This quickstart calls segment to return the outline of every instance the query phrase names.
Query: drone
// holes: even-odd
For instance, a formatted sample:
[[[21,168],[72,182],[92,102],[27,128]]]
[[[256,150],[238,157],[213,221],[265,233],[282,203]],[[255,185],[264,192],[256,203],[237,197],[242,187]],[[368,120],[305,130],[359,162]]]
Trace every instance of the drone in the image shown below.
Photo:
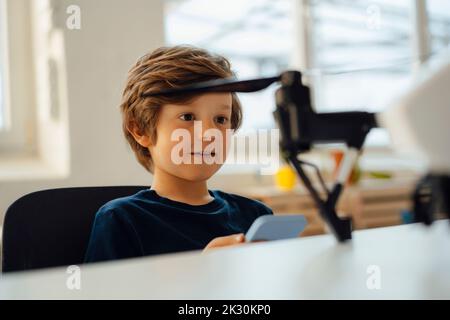
[[[275,93],[276,109],[272,112],[280,132],[280,149],[284,158],[293,167],[314,201],[320,215],[339,243],[352,239],[352,222],[350,217],[340,217],[336,211],[336,205],[354,165],[362,149],[368,133],[373,129],[394,120],[383,115],[361,111],[319,113],[314,110],[311,103],[309,87],[303,83],[301,71],[286,71],[277,76],[245,80],[233,78],[218,79],[206,81],[177,88],[169,88],[158,92],[144,93],[143,98],[151,96],[166,95],[217,93],[242,93],[255,92],[266,88],[275,83],[280,84]],[[428,225],[432,223],[435,212],[450,212],[450,165],[444,173],[426,175],[418,184],[414,196],[414,221],[423,222]],[[347,147],[330,191],[326,186],[317,167],[310,163],[300,159],[300,155],[311,150],[317,144],[325,143],[344,143]],[[423,87],[428,88],[430,83],[446,81],[447,87],[450,82],[450,62],[440,72],[434,74]],[[317,171],[321,184],[322,192],[315,187],[304,168],[306,166],[313,166]],[[442,107],[442,103],[435,105],[434,109],[444,110],[449,113],[450,107],[448,103]],[[449,156],[450,144],[444,150],[445,155]],[[394,110],[404,110],[404,103]],[[423,123],[418,130],[419,131],[428,123]],[[449,90],[439,93],[449,95]],[[424,92],[425,96],[436,93]],[[450,138],[449,125],[446,132]],[[411,91],[417,93],[420,88]],[[405,121],[409,119],[404,115]],[[423,130],[432,130],[427,128]]]

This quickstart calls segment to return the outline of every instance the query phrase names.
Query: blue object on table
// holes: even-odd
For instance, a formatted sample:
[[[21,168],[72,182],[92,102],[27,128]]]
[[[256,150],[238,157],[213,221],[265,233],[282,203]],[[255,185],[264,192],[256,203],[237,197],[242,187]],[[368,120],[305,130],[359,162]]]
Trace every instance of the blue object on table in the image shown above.
[[[268,241],[295,238],[304,230],[307,224],[306,218],[302,215],[263,215],[256,219],[246,234],[246,242],[264,240]]]
[[[401,213],[401,217],[403,224],[409,224],[414,222],[414,218],[412,212],[411,212],[408,210],[402,210]]]

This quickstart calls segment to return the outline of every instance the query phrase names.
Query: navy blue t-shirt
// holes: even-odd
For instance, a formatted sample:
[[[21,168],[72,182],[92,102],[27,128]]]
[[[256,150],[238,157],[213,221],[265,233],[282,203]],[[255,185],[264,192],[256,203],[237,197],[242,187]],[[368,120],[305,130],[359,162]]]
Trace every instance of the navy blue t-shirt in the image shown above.
[[[261,202],[237,195],[227,193],[217,190],[207,190],[214,199],[209,203],[202,205],[191,205],[159,196],[155,190],[147,189],[130,196],[121,198],[110,201],[100,208],[96,215],[88,247],[85,258],[85,262],[93,262],[137,257],[160,254],[203,249],[213,238],[239,233],[245,233],[257,217],[268,214],[273,214],[272,210]]]

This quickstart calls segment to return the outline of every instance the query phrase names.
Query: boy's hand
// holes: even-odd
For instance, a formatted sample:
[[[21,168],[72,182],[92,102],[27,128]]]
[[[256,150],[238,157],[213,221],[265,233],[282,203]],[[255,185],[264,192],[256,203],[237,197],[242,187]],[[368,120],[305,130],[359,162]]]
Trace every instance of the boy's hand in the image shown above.
[[[204,252],[210,249],[223,247],[230,246],[234,246],[242,244],[245,244],[246,240],[245,239],[245,235],[242,233],[238,233],[240,234],[235,234],[227,236],[219,237],[215,238],[209,242],[207,246],[203,249],[203,253]]]

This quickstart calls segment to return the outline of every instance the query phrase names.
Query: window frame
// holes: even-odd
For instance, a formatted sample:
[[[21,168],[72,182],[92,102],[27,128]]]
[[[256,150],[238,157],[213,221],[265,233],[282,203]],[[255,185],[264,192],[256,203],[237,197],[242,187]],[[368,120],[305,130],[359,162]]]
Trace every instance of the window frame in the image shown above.
[[[0,66],[1,64],[0,70],[2,98],[0,101],[3,120],[3,126],[0,130],[0,134],[4,133],[4,132],[9,130],[11,126],[10,108],[9,97],[9,80],[8,47],[7,41],[8,31],[8,24],[7,13],[6,0],[0,0]]]
[[[1,57],[4,67],[2,68],[3,100],[3,107],[6,126],[0,130],[0,155],[21,155],[33,153],[35,140],[34,133],[35,118],[34,79],[34,71],[32,45],[31,14],[29,1],[0,0],[1,11],[0,12],[1,34],[0,39],[2,42],[1,48],[2,52]],[[10,36],[14,33],[14,37]]]

